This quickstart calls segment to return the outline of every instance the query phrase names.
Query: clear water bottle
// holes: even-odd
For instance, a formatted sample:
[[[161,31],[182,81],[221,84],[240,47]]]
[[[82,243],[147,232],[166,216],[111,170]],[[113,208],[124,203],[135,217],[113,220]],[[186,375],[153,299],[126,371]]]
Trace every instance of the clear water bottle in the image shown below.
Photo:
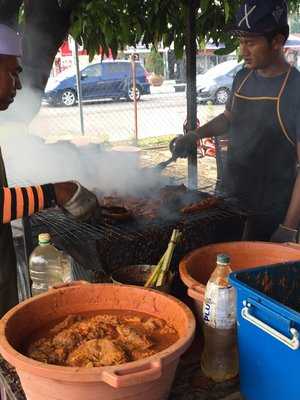
[[[236,308],[235,289],[228,283],[228,277],[231,272],[229,255],[224,254],[217,255],[217,265],[208,282],[206,287],[204,304],[203,305],[203,311],[204,347],[201,360],[201,364],[202,370],[206,376],[217,382],[222,382],[235,377],[238,373],[238,356],[236,334]]]
[[[47,290],[55,285],[71,281],[72,277],[71,270],[71,261],[69,256],[56,249],[51,243],[51,239],[49,233],[43,233],[38,236],[39,245],[32,252],[29,259],[29,267],[32,284],[32,296],[48,291]]]

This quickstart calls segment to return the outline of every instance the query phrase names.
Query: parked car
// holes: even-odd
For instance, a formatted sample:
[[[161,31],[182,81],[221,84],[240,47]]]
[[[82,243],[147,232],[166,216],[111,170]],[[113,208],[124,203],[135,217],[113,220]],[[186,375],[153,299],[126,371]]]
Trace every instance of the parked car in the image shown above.
[[[197,99],[198,103],[206,102],[211,101],[216,104],[226,104],[231,92],[233,81],[236,74],[239,70],[243,68],[243,64],[235,60],[231,60],[219,64],[214,67],[210,69],[204,74],[197,75]]]
[[[82,69],[81,74],[82,96],[83,100],[88,101],[109,98],[116,100],[121,98],[125,98],[130,101],[134,101],[134,96],[132,78],[132,67],[130,61],[122,60],[104,61],[100,63],[91,64]],[[77,100],[77,93],[76,74],[73,68],[60,74],[54,78],[50,78],[45,89],[44,99],[47,103],[55,105],[73,106]],[[150,94],[150,84],[147,78],[147,72],[140,63],[136,63],[136,97],[138,101],[143,94]]]

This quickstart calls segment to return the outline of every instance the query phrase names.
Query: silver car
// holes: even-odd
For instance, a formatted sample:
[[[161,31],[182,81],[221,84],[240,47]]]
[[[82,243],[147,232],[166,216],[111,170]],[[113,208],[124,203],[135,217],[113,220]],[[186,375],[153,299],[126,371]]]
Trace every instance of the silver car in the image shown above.
[[[204,74],[197,75],[197,103],[204,103],[210,101],[216,104],[226,104],[230,94],[234,78],[236,74],[239,70],[243,68],[243,63],[239,62],[235,60],[231,60],[219,64],[214,67],[210,69]]]

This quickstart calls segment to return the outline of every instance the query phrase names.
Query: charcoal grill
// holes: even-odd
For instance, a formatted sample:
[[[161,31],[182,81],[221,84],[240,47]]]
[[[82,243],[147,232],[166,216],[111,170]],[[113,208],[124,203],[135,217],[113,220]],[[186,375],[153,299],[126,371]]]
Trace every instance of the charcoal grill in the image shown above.
[[[27,219],[24,224],[26,246],[29,252],[37,243],[38,234],[44,232],[50,232],[54,245],[70,254],[75,261],[79,268],[90,271],[92,275],[92,281],[98,281],[104,274],[108,274],[114,269],[133,264],[156,264],[164,252],[169,241],[173,228],[182,229],[184,239],[175,252],[173,264],[177,265],[180,259],[188,252],[200,246],[223,241],[239,240],[241,236],[244,222],[243,214],[229,202],[225,201],[220,206],[202,211],[196,214],[182,216],[178,214],[166,220],[156,220],[145,222],[137,221],[117,223],[100,223],[96,224],[80,223],[72,219],[59,210],[54,209],[40,212]]]

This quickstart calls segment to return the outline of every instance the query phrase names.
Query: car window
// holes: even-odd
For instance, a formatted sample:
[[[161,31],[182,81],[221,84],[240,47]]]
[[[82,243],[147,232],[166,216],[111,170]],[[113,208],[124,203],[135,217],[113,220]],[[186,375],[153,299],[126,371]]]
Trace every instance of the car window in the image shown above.
[[[93,77],[97,77],[101,76],[101,66],[97,64],[95,65],[93,65],[86,68],[82,71],[82,75],[83,75],[89,78]]]
[[[137,75],[144,75],[145,73],[145,71],[142,65],[141,64],[137,64],[136,67],[136,71]]]
[[[107,72],[107,73],[117,75],[121,74],[125,74],[128,70],[129,68],[129,64],[121,63],[108,63],[110,64],[105,64]]]
[[[240,64],[238,65],[231,71],[230,71],[228,75],[231,77],[233,77],[244,67],[242,66],[244,65]]]

